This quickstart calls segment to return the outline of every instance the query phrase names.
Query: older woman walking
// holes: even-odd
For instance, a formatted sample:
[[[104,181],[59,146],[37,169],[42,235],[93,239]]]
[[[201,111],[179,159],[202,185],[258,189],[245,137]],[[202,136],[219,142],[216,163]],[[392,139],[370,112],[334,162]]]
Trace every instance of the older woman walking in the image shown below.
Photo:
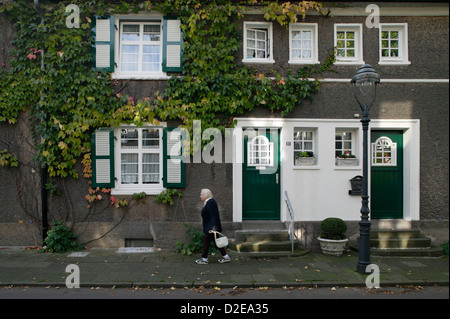
[[[208,264],[208,253],[211,242],[214,242],[214,233],[210,233],[209,231],[212,230],[220,232],[222,231],[221,223],[217,203],[213,197],[212,192],[208,189],[201,189],[200,197],[203,203],[203,207],[201,213],[202,218],[203,222],[203,230],[204,234],[203,241],[203,250],[201,258],[195,261],[198,264]],[[218,260],[219,263],[223,263],[230,262],[231,259],[226,252],[224,248],[219,248],[220,253],[222,254],[222,258]]]

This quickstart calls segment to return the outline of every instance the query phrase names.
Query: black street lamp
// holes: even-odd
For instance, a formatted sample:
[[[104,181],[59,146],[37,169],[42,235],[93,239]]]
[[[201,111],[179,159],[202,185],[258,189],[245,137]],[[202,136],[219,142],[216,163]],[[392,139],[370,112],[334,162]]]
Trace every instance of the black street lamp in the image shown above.
[[[360,228],[359,258],[357,265],[357,271],[361,273],[367,273],[366,268],[370,263],[370,231],[371,223],[369,219],[370,209],[369,210],[368,181],[368,131],[370,119],[369,118],[369,111],[374,101],[375,101],[377,84],[380,82],[380,77],[372,67],[368,64],[364,64],[359,69],[354,76],[351,81],[353,85],[354,93],[356,99],[359,104],[363,114],[361,121],[363,133],[363,185],[362,194],[361,221],[359,222]]]

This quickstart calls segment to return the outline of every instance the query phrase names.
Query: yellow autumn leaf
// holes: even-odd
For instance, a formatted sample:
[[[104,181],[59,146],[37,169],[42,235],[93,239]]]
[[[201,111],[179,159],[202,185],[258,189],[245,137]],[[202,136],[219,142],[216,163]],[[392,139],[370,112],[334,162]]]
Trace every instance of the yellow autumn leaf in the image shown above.
[[[67,144],[65,142],[61,141],[58,143],[58,147],[62,150],[66,148],[67,146]]]
[[[47,157],[49,154],[50,153],[46,150],[42,152],[42,156]]]

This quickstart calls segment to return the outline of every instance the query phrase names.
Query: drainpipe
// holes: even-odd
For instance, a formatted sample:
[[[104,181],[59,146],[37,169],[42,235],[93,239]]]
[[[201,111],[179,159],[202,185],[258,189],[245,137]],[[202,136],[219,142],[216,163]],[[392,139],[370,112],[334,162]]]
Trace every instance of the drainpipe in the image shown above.
[[[48,223],[47,216],[48,212],[47,191],[46,187],[47,179],[47,165],[42,163],[41,170],[41,202],[42,224],[42,237],[44,242],[46,238],[48,229]],[[45,22],[45,18],[42,9],[40,5],[39,0],[34,0],[34,3],[39,15],[41,16],[41,23],[44,27],[44,32],[46,31]],[[41,69],[44,70],[44,47],[41,50]],[[44,118],[46,118],[46,114],[44,114]],[[42,94],[41,97],[42,100]]]

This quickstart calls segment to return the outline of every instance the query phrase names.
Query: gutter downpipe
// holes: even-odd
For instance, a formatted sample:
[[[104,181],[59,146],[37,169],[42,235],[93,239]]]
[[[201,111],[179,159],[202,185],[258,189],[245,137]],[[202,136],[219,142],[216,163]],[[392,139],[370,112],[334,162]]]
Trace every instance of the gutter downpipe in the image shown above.
[[[42,238],[44,243],[47,235],[48,227],[48,221],[47,217],[48,213],[47,191],[46,187],[47,179],[47,166],[45,163],[41,165],[41,203],[42,225]],[[34,3],[39,15],[41,16],[41,24],[43,25],[44,31],[46,31],[45,22],[45,18],[42,9],[40,5],[39,0],[34,0]],[[44,47],[41,50],[41,69],[44,70]],[[44,114],[44,118],[47,116]],[[41,98],[42,100],[42,93]]]

